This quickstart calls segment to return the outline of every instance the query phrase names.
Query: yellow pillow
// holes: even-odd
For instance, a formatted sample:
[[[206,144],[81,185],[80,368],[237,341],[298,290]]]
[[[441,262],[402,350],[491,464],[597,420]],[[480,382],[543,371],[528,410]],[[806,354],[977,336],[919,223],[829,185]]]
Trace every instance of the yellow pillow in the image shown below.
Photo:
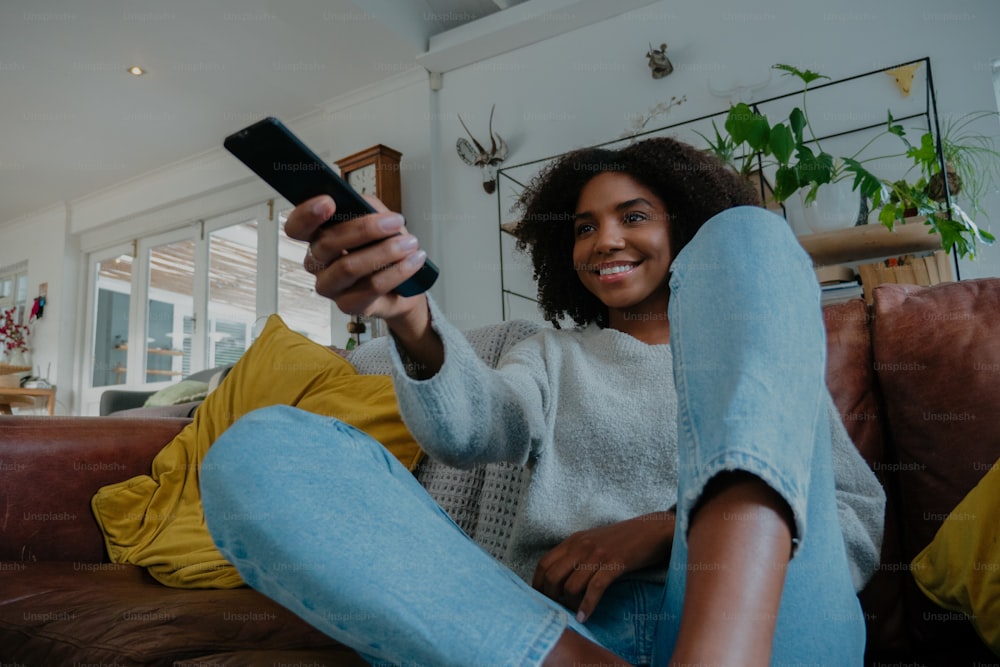
[[[390,376],[361,375],[340,355],[287,328],[278,315],[271,315],[263,331],[220,384],[195,412],[194,420],[154,457],[151,473],[100,488],[90,504],[103,533],[111,561],[145,566],[153,577],[166,585],[185,588],[232,588],[243,584],[235,569],[218,552],[205,525],[198,484],[198,466],[211,444],[239,417],[260,407],[282,404],[337,418],[362,430],[387,447],[411,471],[423,455],[401,419]],[[294,438],[286,446],[294,447]]]
[[[931,543],[916,556],[911,563],[912,573],[920,589],[932,600],[942,607],[966,614],[978,633],[994,652],[1000,655],[1000,460],[980,481],[951,512],[939,529]]]

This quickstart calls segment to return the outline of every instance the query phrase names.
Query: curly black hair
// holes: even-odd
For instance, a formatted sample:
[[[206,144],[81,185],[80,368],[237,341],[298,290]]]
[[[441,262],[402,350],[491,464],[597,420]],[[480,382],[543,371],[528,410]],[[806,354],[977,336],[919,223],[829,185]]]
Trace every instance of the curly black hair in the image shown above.
[[[515,206],[522,214],[515,230],[518,250],[528,252],[532,260],[534,277],[538,285],[538,301],[546,318],[553,321],[568,317],[578,325],[596,322],[604,326],[608,321],[607,307],[583,286],[574,267],[572,256],[574,242],[573,225],[578,198],[585,185],[596,175],[607,172],[625,173],[656,194],[666,205],[670,223],[671,252],[674,258],[706,221],[721,211],[740,205],[760,205],[760,196],[748,182],[727,165],[703,150],[669,137],[657,137],[643,140],[617,150],[586,148],[567,153],[548,165],[533,178]]]

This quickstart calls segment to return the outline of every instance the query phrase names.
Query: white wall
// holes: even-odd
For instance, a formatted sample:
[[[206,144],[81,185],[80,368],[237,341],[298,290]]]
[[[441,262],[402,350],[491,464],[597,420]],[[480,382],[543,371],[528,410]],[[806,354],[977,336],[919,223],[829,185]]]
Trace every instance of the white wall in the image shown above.
[[[37,297],[40,283],[47,283],[47,304],[42,318],[31,323],[32,365],[58,387],[56,414],[68,414],[72,394],[73,378],[72,351],[73,337],[62,335],[67,331],[72,331],[76,305],[75,282],[79,255],[76,245],[66,232],[66,211],[62,206],[51,208],[30,217],[14,221],[3,228],[3,242],[0,248],[0,267],[28,260],[28,305]]]
[[[441,223],[442,254],[434,258],[442,268],[448,294],[447,313],[461,324],[472,325],[498,320],[500,311],[496,200],[480,191],[477,174],[455,156],[454,140],[463,133],[455,115],[460,112],[476,136],[485,137],[490,104],[497,103],[495,127],[511,144],[508,166],[619,137],[630,125],[632,117],[673,96],[688,98],[660,124],[677,122],[726,109],[729,100],[714,96],[707,87],[710,79],[717,88],[742,75],[750,81],[779,61],[813,69],[837,79],[930,55],[940,114],[995,108],[990,64],[1000,53],[994,32],[1000,24],[1000,4],[989,0],[962,0],[946,5],[928,0],[873,3],[865,0],[839,0],[835,9],[815,9],[815,3],[763,0],[755,3],[725,4],[736,9],[708,9],[717,3],[661,3],[446,74],[440,97],[442,127],[440,189],[436,212]],[[982,250],[979,261],[961,263],[962,278],[1000,275],[1000,245]],[[644,56],[649,44],[656,46],[665,41],[675,70],[668,78],[652,80]],[[756,100],[796,90],[795,82],[775,75],[768,87],[756,93]],[[994,211],[992,231],[1000,236],[1000,198],[995,193],[988,202]],[[1000,125],[991,124],[982,130],[1000,135]]]

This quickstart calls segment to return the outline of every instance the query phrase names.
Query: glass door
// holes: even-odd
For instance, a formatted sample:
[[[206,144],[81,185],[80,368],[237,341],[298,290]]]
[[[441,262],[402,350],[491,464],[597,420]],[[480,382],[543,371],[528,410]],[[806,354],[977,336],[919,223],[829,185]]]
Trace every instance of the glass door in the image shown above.
[[[168,235],[156,237],[140,244],[143,260],[143,268],[148,270],[148,277],[145,281],[145,330],[137,332],[133,339],[140,342],[141,356],[136,367],[146,384],[169,384],[177,381],[191,371],[191,347],[188,340],[191,334],[185,332],[185,321],[190,321],[194,313],[193,295],[196,266],[196,242],[192,230],[181,230]]]
[[[200,370],[236,363],[252,342],[255,329],[271,313],[279,313],[288,326],[322,345],[346,345],[348,317],[338,312],[332,302],[314,293],[314,278],[302,268],[306,245],[284,236],[282,221],[268,202],[168,232],[91,253],[88,257],[89,303],[88,339],[82,343],[85,362],[81,391],[81,414],[97,414],[102,391],[114,387],[153,391]]]
[[[285,211],[279,216],[278,253],[278,312],[288,327],[325,346],[345,347],[348,336],[347,325],[350,318],[339,311],[333,302],[315,292],[315,277],[306,271],[303,264],[308,244],[288,237],[284,232],[284,224],[289,211]]]
[[[92,259],[90,275],[93,282],[91,290],[95,300],[94,323],[91,334],[89,374],[92,388],[124,384],[127,365],[127,345],[129,334],[132,282],[134,259],[131,247],[116,249]]]
[[[208,355],[207,368],[235,363],[249,346],[254,323],[257,319],[258,279],[258,247],[259,221],[255,218],[215,228],[207,234],[208,250],[208,282],[206,348]]]

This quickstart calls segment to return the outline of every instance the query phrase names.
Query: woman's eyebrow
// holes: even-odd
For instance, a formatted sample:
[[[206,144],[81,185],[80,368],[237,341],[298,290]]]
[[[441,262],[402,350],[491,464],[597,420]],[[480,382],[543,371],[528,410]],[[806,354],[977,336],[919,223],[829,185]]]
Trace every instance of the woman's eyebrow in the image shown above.
[[[649,201],[644,198],[639,197],[630,200],[619,203],[615,208],[619,211],[627,209],[639,204],[643,204],[651,208],[653,206]]]
[[[641,197],[640,197],[624,201],[615,206],[615,210],[619,212],[640,204],[652,208],[653,206],[649,201]],[[573,214],[573,220],[575,221],[581,219],[594,219],[595,215],[589,211],[581,211]]]

